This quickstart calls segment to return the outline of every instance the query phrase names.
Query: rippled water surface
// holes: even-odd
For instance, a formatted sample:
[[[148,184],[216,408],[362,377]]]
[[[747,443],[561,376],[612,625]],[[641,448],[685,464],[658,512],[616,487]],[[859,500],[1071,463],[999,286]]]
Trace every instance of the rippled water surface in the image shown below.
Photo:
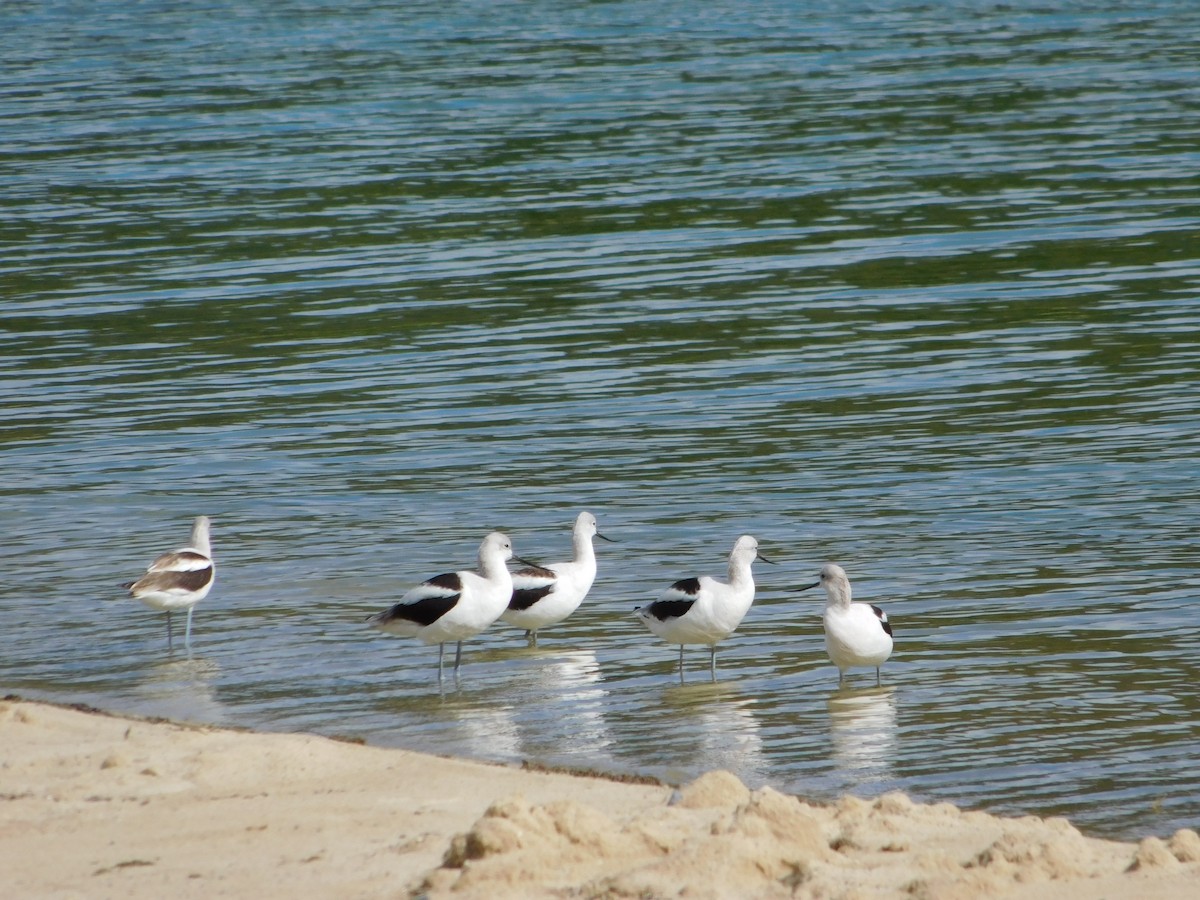
[[[1067,814],[1093,833],[1123,837],[1166,832],[1200,820],[1200,638],[1196,615],[1200,332],[1200,6],[1190,2],[1005,3],[343,3],[9,3],[0,30],[0,566],[0,688],[29,696],[275,730],[311,730],[443,753],[686,778],[713,767],[815,798],[892,789],[995,811]],[[569,522],[584,508],[620,543],[600,546],[600,575],[584,608],[529,649],[518,631],[498,626],[467,645],[461,678],[435,679],[436,649],[370,631],[362,621],[428,575],[470,565],[487,530],[507,529],[520,555],[553,562],[570,551]],[[629,615],[678,577],[722,573],[732,541],[747,531],[779,566],[757,565],[758,602],[722,649],[718,682],[707,681],[707,651],[692,647],[681,686],[674,652]],[[184,538],[195,514],[212,515],[219,584],[197,610],[194,654],[167,653],[163,621],[116,587]],[[831,559],[844,565],[860,598],[886,607],[898,639],[881,688],[862,670],[842,690],[822,648],[819,596],[789,593]]]

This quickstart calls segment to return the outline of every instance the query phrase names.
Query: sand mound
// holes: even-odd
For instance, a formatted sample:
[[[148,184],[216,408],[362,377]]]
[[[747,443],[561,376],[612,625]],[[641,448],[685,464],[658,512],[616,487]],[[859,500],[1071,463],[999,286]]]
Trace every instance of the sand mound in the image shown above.
[[[458,896],[527,897],[535,884],[549,897],[566,893],[591,897],[648,897],[674,893],[681,884],[693,885],[689,897],[731,897],[744,895],[745,885],[777,886],[777,892],[760,896],[791,896],[792,888],[806,879],[814,863],[827,861],[835,855],[822,834],[820,823],[796,800],[767,788],[751,793],[728,773],[719,773],[692,784],[682,792],[683,801],[623,824],[574,802],[561,802],[534,807],[520,797],[493,804],[468,832],[453,838],[441,868],[422,886],[424,891],[445,890]],[[746,798],[732,807],[718,800],[732,793]],[[613,861],[619,861],[619,871],[613,874]]]
[[[833,807],[813,806],[768,788],[751,791],[728,772],[712,772],[681,788],[667,805],[618,820],[569,801],[536,806],[517,796],[492,805],[470,830],[453,838],[441,866],[414,889],[414,896],[469,898],[583,897],[588,898],[845,898],[962,898],[1010,896],[1052,896],[1067,889],[1072,897],[1170,896],[1167,884],[1135,879],[1138,871],[1174,872],[1200,855],[1200,837],[1182,830],[1167,843],[1152,837],[1135,846],[1086,838],[1061,818],[1005,820],[981,813],[965,813],[950,804],[919,805],[897,792],[870,802],[848,797]]]

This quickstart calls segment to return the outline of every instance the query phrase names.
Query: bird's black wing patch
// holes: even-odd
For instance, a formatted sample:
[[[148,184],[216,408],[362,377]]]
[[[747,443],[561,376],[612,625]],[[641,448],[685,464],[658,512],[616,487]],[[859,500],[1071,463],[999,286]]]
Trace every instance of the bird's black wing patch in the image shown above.
[[[892,628],[886,613],[879,607],[871,604],[871,608],[875,614],[879,619],[884,630],[889,636],[893,635]]]
[[[658,600],[645,607],[649,615],[660,621],[664,621],[671,618],[679,618],[686,614],[694,604],[695,600]]]
[[[446,573],[428,579],[423,584],[440,588],[457,593],[462,592],[462,581],[457,573]]]
[[[138,581],[124,587],[137,592],[172,590],[192,592],[201,590],[212,581],[214,574],[213,566],[209,565],[203,568],[188,570],[162,570],[149,572]]]
[[[542,587],[530,589],[518,589],[514,590],[508,606],[512,610],[521,611],[526,610],[545,597],[552,591],[554,584],[549,584]]]
[[[459,601],[461,594],[456,594],[449,596],[437,596],[423,597],[408,603],[397,603],[388,610],[386,616],[386,620],[401,619],[414,622],[421,626],[427,626],[435,622],[452,609]]]
[[[700,591],[700,582],[699,578],[692,577],[678,581],[671,585],[668,590],[694,597],[698,595]]]

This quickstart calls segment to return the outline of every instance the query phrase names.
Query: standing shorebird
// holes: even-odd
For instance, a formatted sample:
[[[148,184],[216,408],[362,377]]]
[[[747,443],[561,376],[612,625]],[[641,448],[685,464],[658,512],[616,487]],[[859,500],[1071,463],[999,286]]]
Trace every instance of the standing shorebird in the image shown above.
[[[543,567],[534,566],[523,568],[513,573],[513,591],[508,607],[500,618],[507,623],[526,630],[526,635],[536,647],[538,629],[561,622],[574,612],[589,592],[597,573],[597,563],[592,542],[593,536],[612,542],[612,540],[599,533],[596,518],[587,511],[578,514],[573,531],[573,559],[568,562],[553,563]]]
[[[827,593],[827,602],[823,617],[823,623],[827,653],[839,672],[839,684],[843,683],[847,669],[853,667],[876,667],[877,685],[881,684],[880,666],[889,658],[893,648],[892,628],[887,615],[880,607],[860,602],[853,602],[850,582],[845,572],[840,566],[831,563],[822,566],[818,582],[796,589],[801,592],[821,585]]]
[[[215,579],[215,566],[210,545],[210,519],[206,516],[197,516],[194,521],[188,546],[161,555],[150,565],[145,575],[135,582],[123,584],[133,597],[151,608],[166,611],[169,649],[173,649],[172,611],[187,609],[185,646],[189,648],[194,606],[209,594]]]
[[[750,565],[756,560],[772,562],[758,553],[758,541],[748,534],[738,538],[729,557],[728,580],[724,581],[708,576],[684,579],[673,584],[655,601],[646,606],[635,609],[635,613],[654,634],[668,642],[680,644],[679,669],[681,683],[683,679],[683,652],[685,644],[707,644],[710,648],[710,672],[712,680],[716,679],[716,644],[731,634],[738,626],[753,603],[755,588]]]
[[[445,642],[454,640],[457,644],[454,668],[456,674],[461,664],[462,641],[480,633],[497,620],[507,606],[512,594],[512,578],[505,562],[514,558],[527,565],[533,564],[514,556],[510,539],[502,532],[491,532],[481,543],[478,555],[478,571],[465,570],[436,576],[411,589],[390,608],[367,619],[369,624],[385,632],[406,637],[417,637],[425,644],[439,644],[438,677],[442,677]]]

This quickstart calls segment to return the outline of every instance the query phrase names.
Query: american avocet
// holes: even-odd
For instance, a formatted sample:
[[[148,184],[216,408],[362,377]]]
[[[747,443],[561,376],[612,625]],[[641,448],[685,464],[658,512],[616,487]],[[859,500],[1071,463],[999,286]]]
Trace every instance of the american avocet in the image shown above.
[[[680,644],[679,671],[683,681],[683,650],[685,644],[707,644],[710,648],[710,674],[715,681],[716,644],[731,634],[738,626],[752,604],[755,590],[751,567],[752,561],[772,562],[758,553],[758,542],[751,535],[743,535],[737,540],[729,557],[728,582],[707,576],[681,580],[670,586],[656,601],[634,611],[653,633],[668,642]]]
[[[819,586],[825,587],[827,602],[823,617],[823,623],[827,653],[839,671],[839,684],[843,683],[846,669],[853,667],[876,667],[878,686],[881,682],[880,667],[889,657],[893,648],[892,628],[886,614],[880,607],[860,602],[853,602],[850,581],[841,566],[832,563],[822,566],[818,582],[796,589],[802,591]]]
[[[596,518],[587,511],[578,514],[573,531],[573,543],[574,555],[572,561],[549,564],[545,567],[525,567],[513,573],[513,590],[511,600],[501,618],[507,623],[526,630],[526,634],[535,646],[539,629],[562,621],[576,610],[591,588],[597,571],[597,564],[592,541],[593,535],[607,541],[613,541],[599,533]]]
[[[439,679],[442,673],[445,641],[457,641],[454,669],[458,670],[461,663],[462,641],[480,633],[495,621],[506,608],[512,593],[512,579],[505,562],[514,557],[510,539],[504,533],[492,532],[481,543],[478,555],[478,571],[460,571],[436,576],[411,589],[391,608],[367,618],[369,624],[386,632],[406,637],[416,637],[425,643],[439,645]]]
[[[166,611],[169,649],[173,647],[173,638],[171,614],[173,610],[187,610],[185,646],[189,647],[194,605],[208,595],[215,580],[215,566],[210,545],[210,519],[206,516],[195,517],[188,546],[161,555],[151,563],[145,575],[137,581],[121,585],[137,599],[150,608]]]

